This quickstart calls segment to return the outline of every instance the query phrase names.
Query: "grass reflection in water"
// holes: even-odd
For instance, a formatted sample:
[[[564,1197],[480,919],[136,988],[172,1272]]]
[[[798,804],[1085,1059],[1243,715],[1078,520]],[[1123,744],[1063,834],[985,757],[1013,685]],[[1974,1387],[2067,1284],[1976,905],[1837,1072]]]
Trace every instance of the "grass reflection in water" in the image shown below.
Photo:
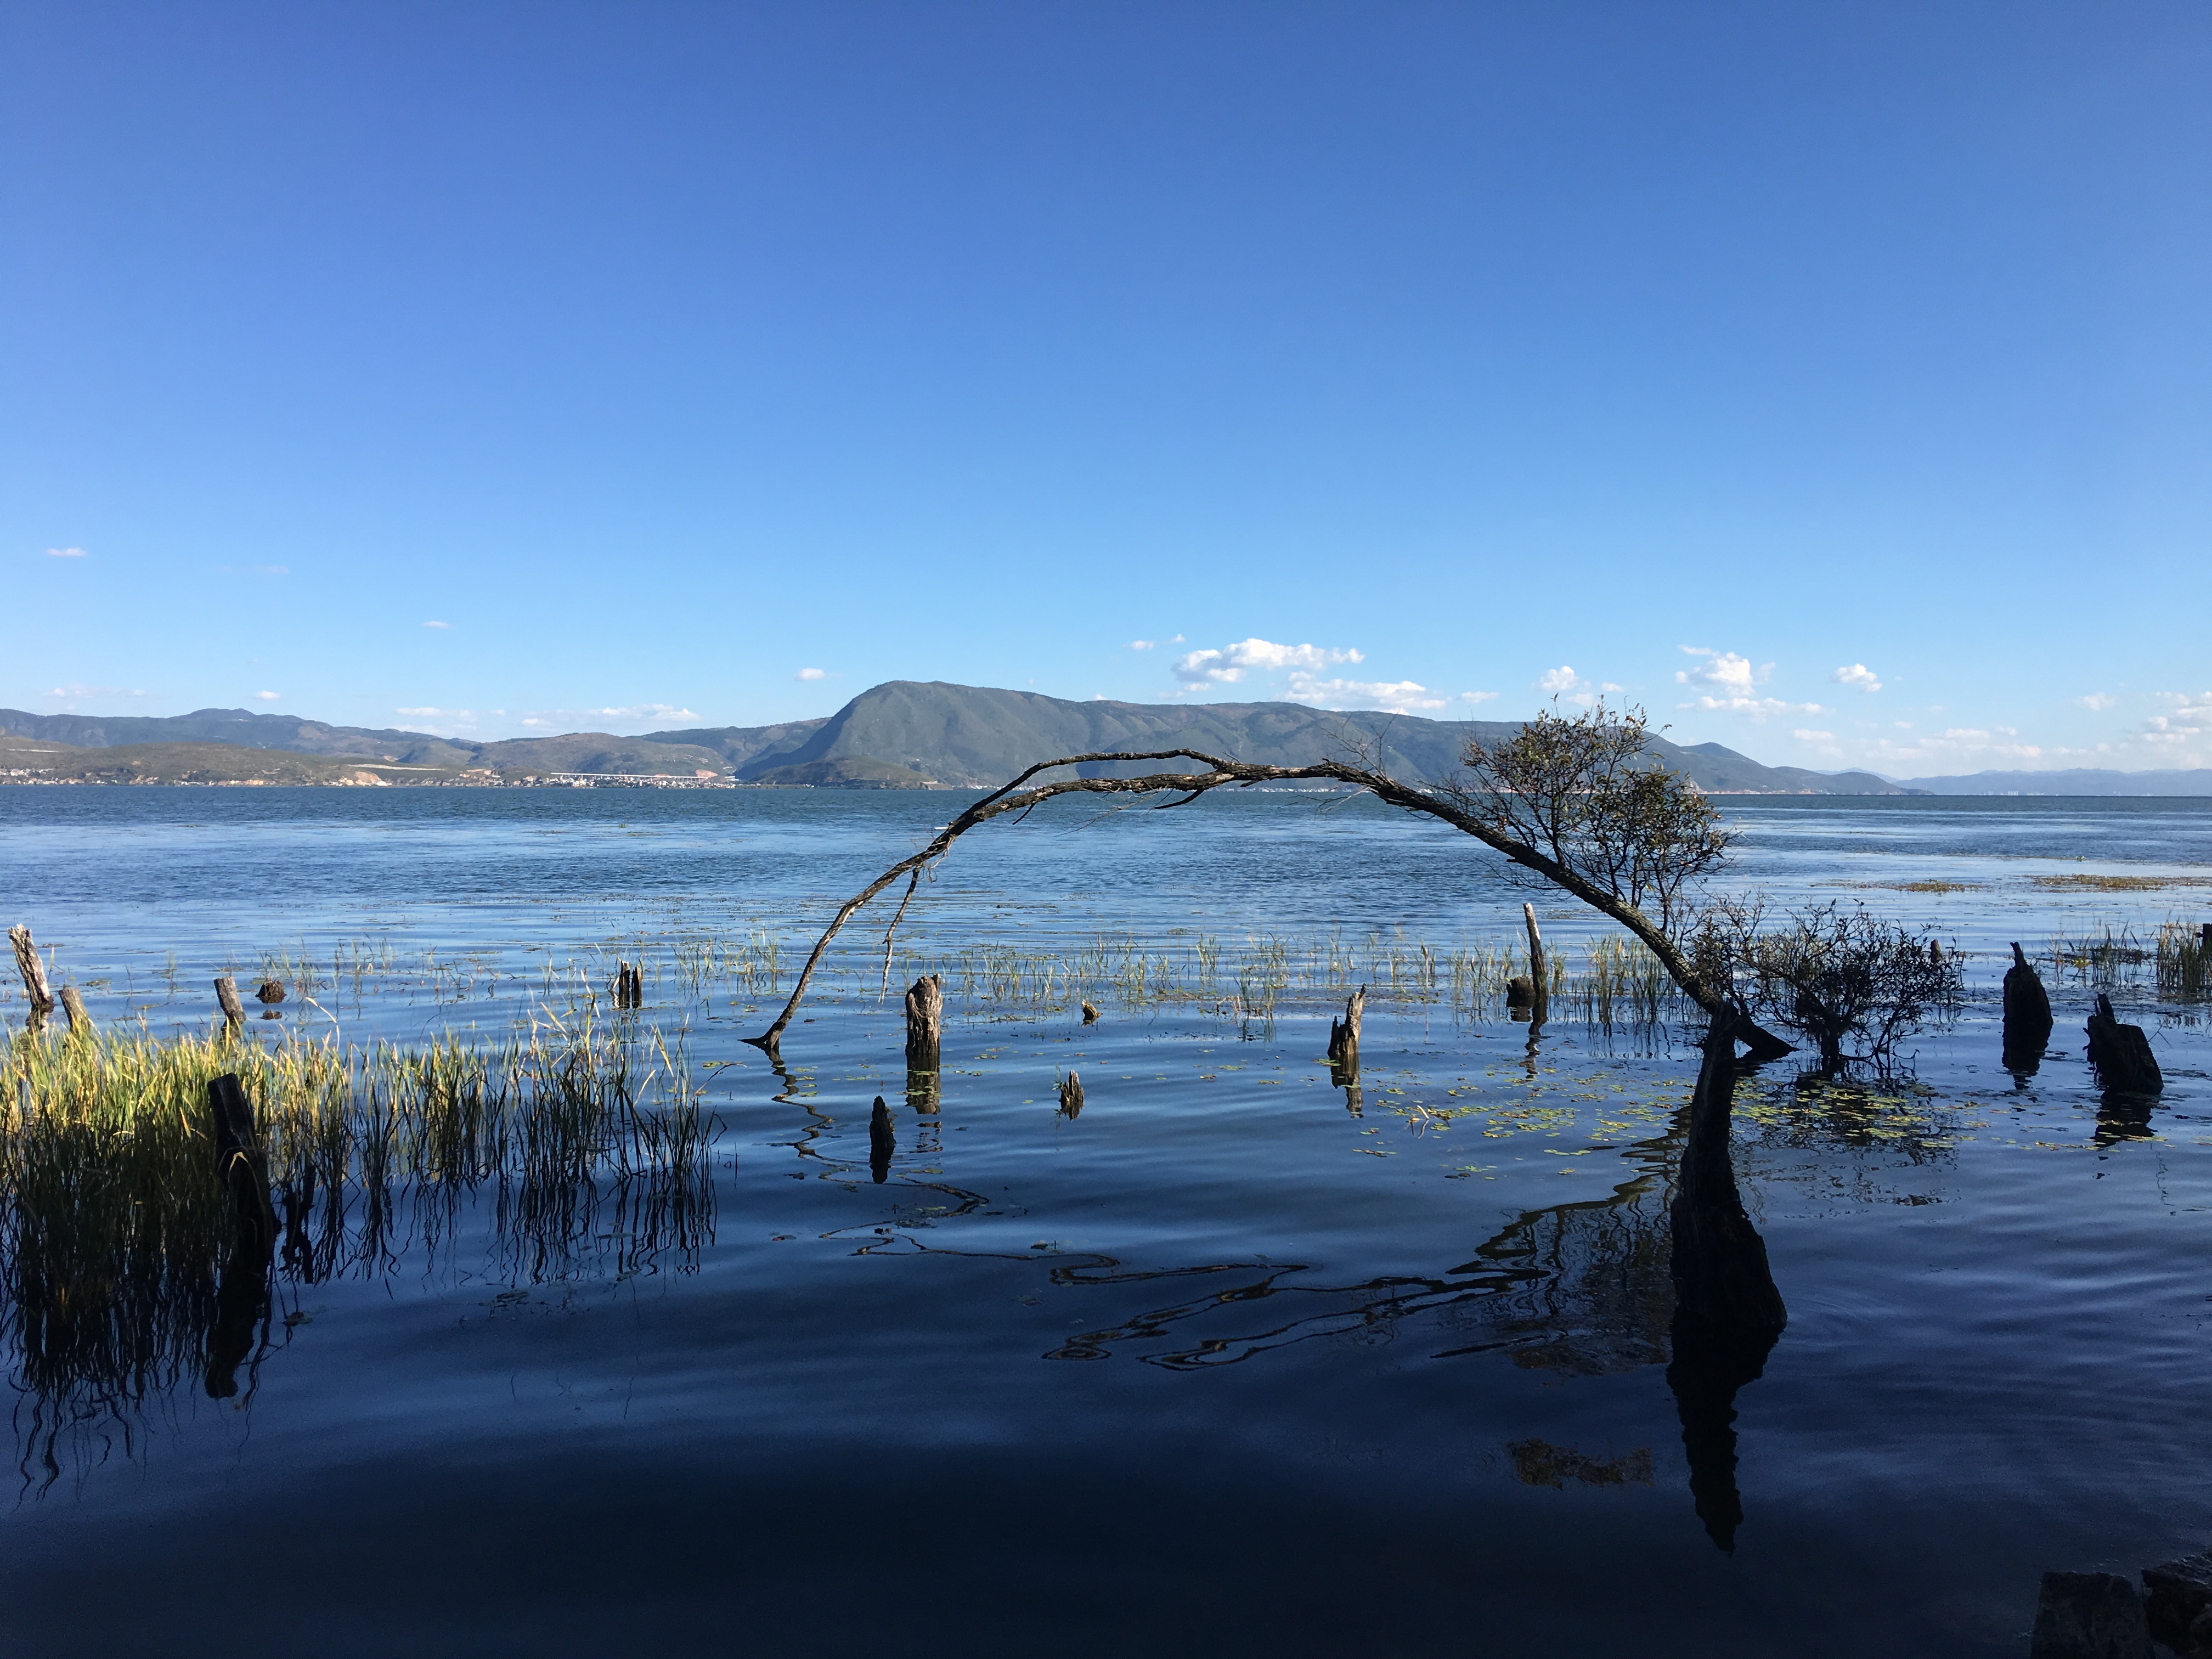
[[[453,1233],[465,1203],[488,1194],[497,1268],[520,1282],[691,1268],[714,1232],[714,1194],[707,1161],[714,1121],[701,1107],[683,1048],[653,1031],[552,1020],[489,1047],[450,1035],[422,1048],[292,1040],[269,1048],[227,1038],[18,1035],[5,1053],[6,1099],[0,1105],[0,1260],[18,1369],[26,1479],[48,1485],[60,1474],[59,1439],[73,1431],[131,1434],[149,1401],[196,1374],[215,1398],[252,1392],[257,1366],[276,1341],[282,1287],[387,1271],[410,1244],[434,1250]],[[208,1082],[235,1073],[253,1106],[279,1231],[265,1237],[216,1180]]]

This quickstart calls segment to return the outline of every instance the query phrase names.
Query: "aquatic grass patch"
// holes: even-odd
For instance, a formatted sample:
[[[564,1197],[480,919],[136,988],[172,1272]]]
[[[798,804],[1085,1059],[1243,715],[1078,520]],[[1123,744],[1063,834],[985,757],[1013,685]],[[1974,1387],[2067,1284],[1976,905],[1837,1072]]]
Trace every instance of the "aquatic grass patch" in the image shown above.
[[[50,1461],[55,1436],[76,1424],[125,1420],[140,1402],[204,1369],[210,1394],[226,1394],[270,1341],[271,1287],[382,1269],[411,1241],[434,1248],[452,1233],[465,1201],[489,1193],[495,1257],[532,1282],[609,1264],[617,1274],[692,1268],[714,1229],[709,1157],[718,1126],[693,1082],[682,1038],[632,1023],[595,1024],[587,1016],[572,1023],[547,1018],[493,1042],[453,1031],[420,1047],[187,1035],[165,1038],[126,1027],[96,1036],[21,1032],[0,1054],[0,1263],[7,1328]],[[283,1224],[281,1251],[244,1249],[253,1231],[217,1175],[207,1085],[224,1073],[236,1075],[256,1116],[257,1155]]]

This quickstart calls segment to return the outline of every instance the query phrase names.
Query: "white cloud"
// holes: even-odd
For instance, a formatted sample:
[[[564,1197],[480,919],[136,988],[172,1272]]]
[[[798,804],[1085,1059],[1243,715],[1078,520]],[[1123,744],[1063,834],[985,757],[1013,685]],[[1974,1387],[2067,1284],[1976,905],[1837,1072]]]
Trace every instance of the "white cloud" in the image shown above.
[[[1792,735],[1799,740],[1820,743],[1832,743],[1835,739],[1835,734],[1830,731],[1799,728],[1793,731]]]
[[[265,702],[274,702],[281,699],[282,694],[273,690],[260,690],[252,694],[255,700]]]
[[[1863,664],[1855,663],[1834,670],[1830,678],[1835,683],[1848,687],[1854,687],[1866,693],[1879,692],[1883,689],[1881,680]]]
[[[474,719],[471,711],[444,709],[429,706],[396,708],[393,712],[402,716],[416,717],[443,717],[449,718],[461,716]]]
[[[1355,648],[1337,649],[1306,644],[1293,646],[1279,644],[1254,637],[1217,649],[1203,649],[1186,654],[1173,664],[1173,673],[1191,686],[1237,682],[1253,670],[1315,669],[1364,660],[1363,653]]]
[[[2113,708],[2118,702],[2117,696],[2103,693],[2093,693],[2076,699],[2078,705],[2085,708],[2100,712]]]
[[[86,550],[78,546],[66,548],[51,548],[46,550],[46,556],[57,558],[71,559],[81,559],[88,556]]]
[[[1303,671],[1291,672],[1285,696],[1291,700],[1328,708],[1377,708],[1390,712],[1442,708],[1448,699],[1413,682],[1366,682],[1341,678],[1323,680]]]
[[[53,688],[43,694],[47,697],[70,699],[95,696],[143,696],[148,694],[143,690],[75,683]]]
[[[1613,683],[1593,683],[1583,678],[1569,665],[1546,671],[1534,684],[1543,694],[1587,708],[1595,704],[1601,695],[1620,692],[1624,688]]]
[[[452,629],[452,624],[444,621],[428,620],[421,624],[423,628],[430,629],[447,630]]]
[[[1791,703],[1771,697],[1755,695],[1755,689],[1768,681],[1775,665],[1754,665],[1741,654],[1710,648],[1682,646],[1684,653],[1705,659],[1699,665],[1676,672],[1677,682],[1693,688],[1705,688],[1695,702],[1677,705],[1683,708],[1697,708],[1745,714],[1758,720],[1784,714],[1818,715],[1833,712],[1815,703]]]
[[[1494,691],[1470,690],[1459,694],[1461,700],[1474,704],[1497,700],[1501,694]]]
[[[805,667],[796,672],[793,677],[795,681],[805,682],[820,681],[830,678],[842,677],[817,667]]]
[[[1128,642],[1127,648],[1138,651],[1152,650],[1160,644],[1174,644],[1184,642],[1185,635],[1178,633],[1165,641],[1134,640]]]

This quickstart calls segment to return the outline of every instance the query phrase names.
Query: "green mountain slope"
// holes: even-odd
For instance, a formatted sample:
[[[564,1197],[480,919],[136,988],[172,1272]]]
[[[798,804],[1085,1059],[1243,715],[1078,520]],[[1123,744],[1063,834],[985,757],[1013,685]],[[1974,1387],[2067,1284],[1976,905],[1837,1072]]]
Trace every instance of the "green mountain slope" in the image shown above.
[[[886,766],[951,786],[996,785],[1038,761],[1073,753],[1191,747],[1248,762],[1287,765],[1363,755],[1397,775],[1433,782],[1451,775],[1466,738],[1502,738],[1516,729],[1514,722],[1438,720],[1364,711],[1327,711],[1287,703],[1137,704],[1104,700],[1074,702],[1026,692],[932,683],[890,682],[867,690],[808,732],[793,726],[737,764],[741,781],[883,783]],[[1684,748],[1655,738],[1653,750],[1665,763],[1713,792],[1900,794],[1899,787],[1867,773],[1830,775],[1763,766],[1716,744]],[[652,740],[684,739],[733,757],[762,727],[647,733]]]

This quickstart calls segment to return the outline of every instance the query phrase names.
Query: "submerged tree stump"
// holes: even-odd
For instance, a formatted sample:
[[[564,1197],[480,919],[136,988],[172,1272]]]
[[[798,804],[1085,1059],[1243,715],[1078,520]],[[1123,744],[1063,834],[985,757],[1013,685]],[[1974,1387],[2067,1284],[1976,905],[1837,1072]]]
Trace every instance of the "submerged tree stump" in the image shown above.
[[[1101,1017],[1100,1012],[1093,1004],[1087,1000],[1083,1000],[1080,1006],[1083,1024],[1086,1025],[1097,1022]]]
[[[637,1009],[642,1006],[641,969],[627,962],[618,962],[613,992],[614,1006],[619,1011]]]
[[[69,1032],[73,1036],[92,1037],[95,1033],[94,1024],[77,989],[72,986],[63,988],[59,1000],[67,1016]]]
[[[230,1032],[234,1034],[243,1028],[245,1015],[234,978],[229,975],[222,975],[214,980],[214,987],[223,1018]]]
[[[1531,1021],[1534,1016],[1534,989],[1533,981],[1528,975],[1513,975],[1506,982],[1506,1004],[1509,1018],[1516,1021]]]
[[[906,1061],[908,1073],[935,1073],[939,1071],[944,1000],[940,975],[930,975],[918,978],[905,994]]]
[[[9,929],[9,936],[17,967],[24,983],[34,1025],[53,1012],[56,1004],[28,927],[19,925]]]
[[[2100,994],[2086,1028],[2088,1040],[2088,1057],[2106,1088],[2132,1092],[2152,1093],[2162,1091],[2162,1075],[2142,1027],[2117,1021],[2108,996]]]
[[[1072,1071],[1057,1085],[1060,1109],[1062,1115],[1072,1120],[1079,1117],[1085,1103],[1084,1089],[1078,1074]]]
[[[287,994],[286,988],[281,981],[274,979],[264,980],[254,993],[257,1000],[265,1005],[275,1005],[285,1000]]]
[[[1340,1021],[1332,1018],[1327,1056],[1329,1062],[1339,1073],[1356,1075],[1358,1068],[1358,1056],[1365,990],[1363,985],[1347,1000],[1344,1018]]]
[[[2037,972],[2028,962],[2019,943],[2011,944],[2014,965],[2007,970],[2002,981],[2002,1061],[2008,1069],[2018,1069],[2037,1063],[2045,1050],[2054,1022],[2047,993]]]

